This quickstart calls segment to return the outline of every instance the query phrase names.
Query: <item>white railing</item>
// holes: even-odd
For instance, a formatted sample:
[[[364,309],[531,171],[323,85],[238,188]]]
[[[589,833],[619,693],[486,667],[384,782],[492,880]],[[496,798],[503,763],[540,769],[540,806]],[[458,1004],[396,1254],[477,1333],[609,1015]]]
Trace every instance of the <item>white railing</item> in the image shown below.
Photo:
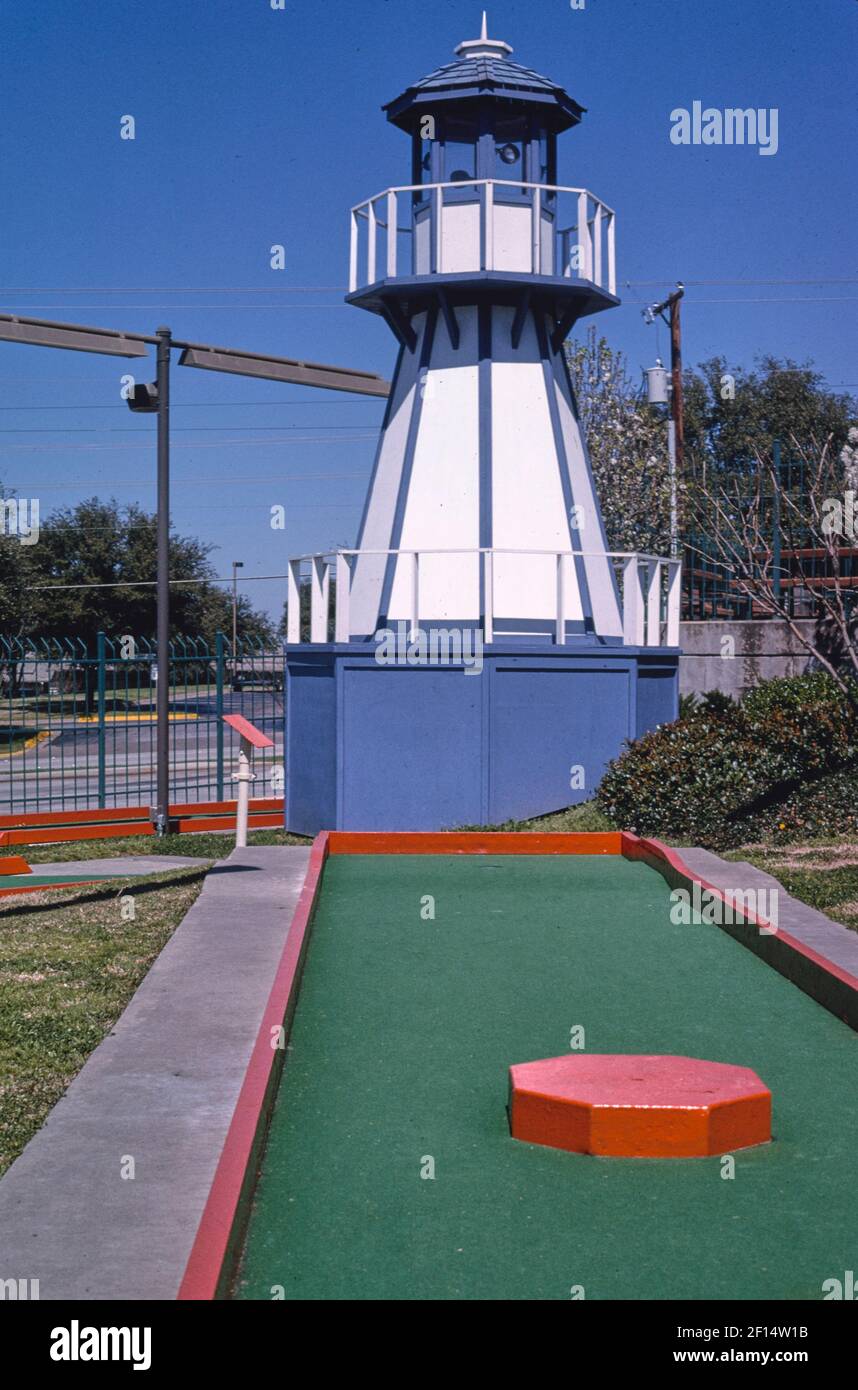
[[[556,595],[552,620],[555,644],[566,645],[570,603],[568,560],[607,559],[612,566],[621,601],[624,646],[678,647],[681,586],[681,560],[638,553],[549,551],[485,548],[481,549],[381,550],[342,550],[292,558],[288,563],[287,616],[287,642],[301,643],[301,589],[310,585],[310,643],[349,642],[354,634],[350,622],[352,563],[358,556],[406,556],[410,564],[410,632],[417,633],[421,622],[444,623],[444,619],[421,612],[420,563],[423,556],[478,556],[483,597],[482,636],[486,645],[494,640],[494,563],[496,556],[554,556],[556,567]],[[331,575],[336,583],[333,621],[331,615]]]
[[[615,212],[586,189],[502,180],[471,180],[390,188],[351,209],[350,292],[401,275],[455,273],[472,270],[508,271],[589,281],[612,295],[616,293]]]

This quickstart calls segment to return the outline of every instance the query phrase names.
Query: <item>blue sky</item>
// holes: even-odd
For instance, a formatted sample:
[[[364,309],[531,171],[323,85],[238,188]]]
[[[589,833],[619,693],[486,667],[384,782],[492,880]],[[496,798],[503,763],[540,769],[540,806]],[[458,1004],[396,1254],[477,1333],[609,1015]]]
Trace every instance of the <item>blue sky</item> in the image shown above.
[[[0,3],[3,81],[0,85],[0,310],[148,332],[167,322],[177,337],[357,367],[390,375],[395,344],[381,320],[345,305],[349,206],[410,177],[408,140],[385,122],[379,106],[450,58],[456,43],[479,33],[481,4],[451,0],[287,0],[282,11],[261,0],[128,0],[109,5]],[[856,103],[858,2],[840,0],[588,0],[581,11],[565,0],[495,0],[489,6],[489,33],[513,44],[514,59],[559,81],[588,110],[581,125],[561,139],[560,183],[588,187],[617,210],[620,307],[597,322],[635,371],[668,350],[666,330],[644,326],[640,307],[685,280],[685,359],[690,365],[717,353],[746,366],[761,352],[813,361],[831,385],[856,388]],[[383,407],[376,400],[178,370],[173,378],[173,520],[180,531],[212,542],[219,575],[241,558],[247,576],[284,572],[288,555],[354,541]],[[154,506],[154,423],[129,414],[119,395],[123,361],[1,344],[0,354],[0,482],[50,509],[96,494]],[[699,100],[706,106],[779,108],[779,149],[772,158],[747,147],[677,146],[670,141],[670,112]],[[285,585],[272,581],[246,585],[255,602],[279,616]],[[286,531],[269,529],[270,506],[286,507]],[[286,270],[270,269],[269,247],[286,246]],[[120,140],[120,119],[135,116],[136,139]]]

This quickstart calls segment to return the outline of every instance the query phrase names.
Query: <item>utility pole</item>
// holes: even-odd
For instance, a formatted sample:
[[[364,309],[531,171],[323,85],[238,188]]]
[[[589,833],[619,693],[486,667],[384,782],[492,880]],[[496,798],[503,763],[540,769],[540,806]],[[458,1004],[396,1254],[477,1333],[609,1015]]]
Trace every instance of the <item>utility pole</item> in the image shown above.
[[[391,383],[369,372],[174,340],[169,327],[159,327],[154,336],[0,313],[0,341],[128,358],[146,358],[150,346],[156,347],[156,383],[135,383],[125,402],[134,413],[157,413],[157,505],[156,646],[157,678],[156,703],[156,799],[149,811],[159,837],[169,830],[170,770],[169,723],[170,670],[169,655],[169,462],[169,401],[171,349],[182,350],[179,365],[226,373],[387,398]],[[235,655],[237,618],[236,571],[244,562],[233,562],[233,659]]]
[[[169,403],[171,330],[163,326],[156,329],[157,395],[157,526],[156,645],[159,676],[156,695],[157,744],[156,755],[156,804],[153,818],[158,836],[166,834],[169,828],[169,717],[170,683],[169,638],[170,621],[169,550]]]
[[[684,285],[678,281],[676,290],[661,303],[650,306],[643,311],[646,322],[651,324],[658,315],[669,326],[671,342],[671,393],[668,431],[671,489],[671,553],[674,557],[678,552],[678,524],[677,479],[684,475],[684,428],[680,302],[684,296]],[[669,318],[665,319],[665,311],[669,312]]]
[[[232,598],[232,643],[233,675],[234,679],[236,674],[237,650],[237,569],[245,567],[243,562],[232,561],[232,568],[233,591]]]

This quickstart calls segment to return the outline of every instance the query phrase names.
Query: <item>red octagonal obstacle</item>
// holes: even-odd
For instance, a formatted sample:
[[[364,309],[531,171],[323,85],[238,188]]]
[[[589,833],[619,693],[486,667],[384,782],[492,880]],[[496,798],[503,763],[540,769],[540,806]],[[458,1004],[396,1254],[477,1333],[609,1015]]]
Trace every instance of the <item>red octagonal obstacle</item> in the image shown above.
[[[510,1068],[510,1118],[512,1137],[523,1141],[591,1155],[638,1157],[703,1157],[769,1142],[771,1138],[771,1093],[757,1075],[749,1068],[681,1056],[655,1055],[573,1054],[515,1065]]]

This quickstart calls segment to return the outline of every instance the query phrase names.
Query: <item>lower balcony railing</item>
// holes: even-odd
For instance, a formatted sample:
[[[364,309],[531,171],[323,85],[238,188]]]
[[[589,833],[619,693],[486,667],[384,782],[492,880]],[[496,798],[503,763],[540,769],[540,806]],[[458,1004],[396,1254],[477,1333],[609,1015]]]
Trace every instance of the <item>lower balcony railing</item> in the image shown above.
[[[473,564],[458,570],[480,595],[478,627],[486,644],[510,632],[509,623],[518,606],[514,595],[527,584],[527,562],[538,561],[540,579],[550,578],[551,605],[538,616],[550,623],[555,644],[566,644],[578,596],[575,562],[589,562],[590,577],[602,561],[609,565],[608,583],[613,583],[621,617],[621,632],[611,634],[630,646],[677,647],[679,640],[681,560],[638,553],[550,551],[487,548],[483,549],[379,550],[340,550],[293,558],[288,563],[287,642],[302,642],[302,594],[309,586],[309,639],[311,643],[346,642],[368,636],[363,622],[353,623],[352,587],[356,560],[395,556],[400,596],[404,579],[407,599],[402,617],[415,635],[422,625],[450,622],[439,609],[437,594],[439,572],[469,558]],[[505,633],[497,633],[495,616],[499,571],[503,571]],[[429,586],[420,581],[430,565],[432,569]],[[432,591],[428,601],[423,591],[428,586]],[[521,612],[526,623],[533,613]]]

